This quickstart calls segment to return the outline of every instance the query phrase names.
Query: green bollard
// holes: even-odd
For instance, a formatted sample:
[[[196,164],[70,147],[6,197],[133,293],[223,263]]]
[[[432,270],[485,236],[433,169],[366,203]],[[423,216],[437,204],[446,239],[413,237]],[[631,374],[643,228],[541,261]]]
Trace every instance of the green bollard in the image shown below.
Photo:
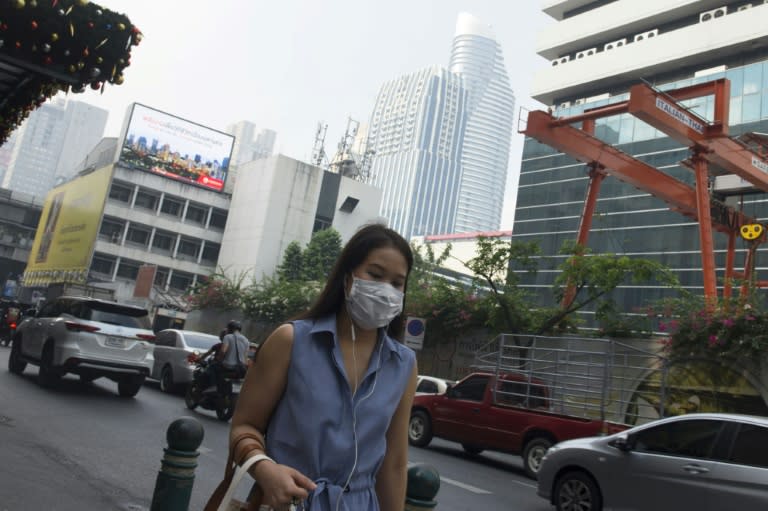
[[[197,448],[201,445],[204,435],[204,430],[200,422],[193,418],[183,417],[172,422],[168,428],[166,434],[168,446],[164,451],[161,468],[158,474],[151,505],[150,511],[187,511],[189,505],[197,464],[198,453]]]
[[[440,487],[440,477],[437,469],[430,465],[422,464],[412,465],[408,470],[407,482],[405,511],[422,511],[435,509],[437,503],[434,499],[438,492]]]

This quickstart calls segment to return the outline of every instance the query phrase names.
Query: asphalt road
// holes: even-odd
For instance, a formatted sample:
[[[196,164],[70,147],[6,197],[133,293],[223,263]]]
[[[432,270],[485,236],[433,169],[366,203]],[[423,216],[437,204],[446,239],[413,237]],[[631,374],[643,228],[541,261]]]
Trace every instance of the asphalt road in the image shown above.
[[[115,383],[103,379],[84,385],[75,377],[67,376],[58,389],[50,390],[39,387],[36,381],[37,367],[28,366],[22,377],[7,372],[8,348],[0,347],[0,511],[25,511],[35,509],[58,511],[108,510],[144,511],[149,507],[166,440],[166,429],[173,420],[183,416],[193,416],[203,424],[205,431],[189,510],[200,510],[223,474],[229,425],[217,420],[211,411],[188,411],[181,396],[163,394],[155,383],[148,383],[134,399],[119,398]],[[429,463],[439,470],[442,480],[436,509],[440,511],[550,511],[552,507],[536,496],[533,482],[525,477],[519,457],[489,453],[473,456],[465,454],[458,445],[436,440],[427,448],[410,448],[410,463]]]

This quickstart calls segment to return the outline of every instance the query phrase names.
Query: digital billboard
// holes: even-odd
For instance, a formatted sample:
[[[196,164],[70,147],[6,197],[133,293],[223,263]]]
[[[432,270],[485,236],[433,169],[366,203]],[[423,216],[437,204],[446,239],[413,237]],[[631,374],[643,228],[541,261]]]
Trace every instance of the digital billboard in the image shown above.
[[[110,165],[74,179],[52,190],[47,196],[40,221],[38,225],[24,277],[24,286],[38,286],[52,283],[73,282],[85,282],[90,261],[111,179],[112,166]]]
[[[226,179],[235,138],[232,136],[148,107],[134,102],[120,150],[119,161],[123,166],[156,174],[187,183],[196,185],[222,192]]]

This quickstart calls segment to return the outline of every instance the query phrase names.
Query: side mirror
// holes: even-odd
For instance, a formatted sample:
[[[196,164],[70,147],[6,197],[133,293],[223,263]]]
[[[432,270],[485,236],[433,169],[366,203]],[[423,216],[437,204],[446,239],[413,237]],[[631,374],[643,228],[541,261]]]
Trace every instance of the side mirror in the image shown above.
[[[628,452],[632,450],[632,443],[628,437],[624,435],[620,435],[613,439],[609,444],[613,447],[623,452]]]
[[[24,312],[24,316],[29,317],[35,317],[37,314],[37,310],[33,308],[29,309],[28,309]]]

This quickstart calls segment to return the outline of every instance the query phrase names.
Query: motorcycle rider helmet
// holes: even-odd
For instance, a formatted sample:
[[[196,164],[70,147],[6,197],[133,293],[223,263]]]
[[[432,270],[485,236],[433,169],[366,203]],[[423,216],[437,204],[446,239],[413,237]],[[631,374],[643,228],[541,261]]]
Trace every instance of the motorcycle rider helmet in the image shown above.
[[[240,322],[235,320],[230,320],[227,325],[227,329],[229,332],[240,331],[242,330],[241,324]]]

